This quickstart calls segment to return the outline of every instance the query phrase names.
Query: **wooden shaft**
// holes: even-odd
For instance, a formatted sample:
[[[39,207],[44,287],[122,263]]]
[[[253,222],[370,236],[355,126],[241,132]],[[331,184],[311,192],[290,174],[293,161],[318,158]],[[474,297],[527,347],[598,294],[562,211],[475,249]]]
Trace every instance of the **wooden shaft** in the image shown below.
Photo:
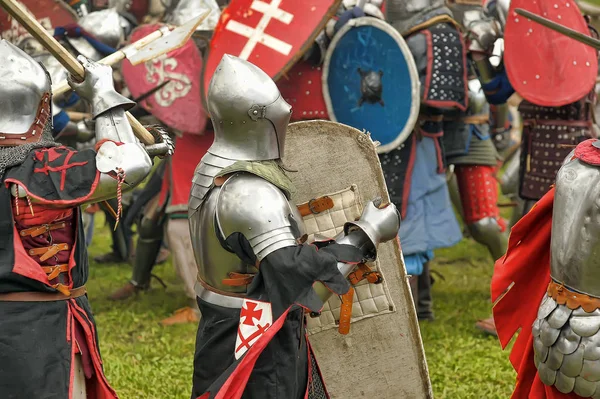
[[[36,39],[67,69],[67,71],[77,79],[83,80],[85,75],[85,70],[75,57],[68,52],[58,41],[45,30],[37,20],[27,13],[27,11],[15,0],[0,0],[0,5],[15,19]],[[127,116],[134,133],[142,143],[149,145],[154,144],[153,136],[127,111]]]
[[[137,50],[141,48],[163,36],[163,30],[157,30],[135,42],[109,55],[98,61],[101,64],[112,66],[125,59],[128,52],[133,49]],[[66,80],[53,86],[53,96],[60,96],[71,90],[71,88]]]
[[[92,119],[92,115],[90,113],[86,113],[73,111],[68,111],[66,112],[69,117],[71,121],[76,122],[86,119]]]

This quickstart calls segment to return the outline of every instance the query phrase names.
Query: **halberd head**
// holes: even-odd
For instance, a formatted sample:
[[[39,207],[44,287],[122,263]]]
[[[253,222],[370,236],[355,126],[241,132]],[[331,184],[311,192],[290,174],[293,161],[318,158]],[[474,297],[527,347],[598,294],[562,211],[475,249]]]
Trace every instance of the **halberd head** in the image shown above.
[[[40,64],[23,51],[6,40],[0,40],[0,78],[3,82],[0,86],[0,146],[12,146],[39,141],[46,126],[51,120],[51,86],[49,76]]]
[[[291,115],[291,106],[284,100],[272,79],[262,70],[248,61],[229,55],[224,55],[211,80],[208,93],[208,111],[213,122],[215,133],[215,140],[208,152],[223,158],[253,161],[278,159],[283,157],[286,131]]]

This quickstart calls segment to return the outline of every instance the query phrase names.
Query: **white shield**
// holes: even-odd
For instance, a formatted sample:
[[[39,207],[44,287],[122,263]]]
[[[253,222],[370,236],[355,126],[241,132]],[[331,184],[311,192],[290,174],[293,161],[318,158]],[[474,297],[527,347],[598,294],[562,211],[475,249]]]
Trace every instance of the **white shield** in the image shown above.
[[[253,300],[245,298],[241,310],[235,349],[235,358],[238,359],[245,354],[248,349],[270,328],[273,322],[271,304],[267,302]]]

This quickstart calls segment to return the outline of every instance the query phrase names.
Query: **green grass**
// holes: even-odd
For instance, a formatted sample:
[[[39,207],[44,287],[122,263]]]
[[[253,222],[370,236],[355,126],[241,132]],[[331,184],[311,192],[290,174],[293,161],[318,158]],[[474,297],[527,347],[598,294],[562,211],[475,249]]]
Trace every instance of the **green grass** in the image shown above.
[[[126,282],[130,276],[130,265],[97,265],[91,262],[90,270],[89,293],[98,325],[101,349],[108,379],[123,399],[188,399],[190,394],[192,367],[196,326],[191,324],[171,327],[161,327],[158,322],[168,316],[176,309],[187,305],[187,300],[180,287],[180,283],[170,263],[156,267],[155,272],[164,279],[168,286],[166,291],[155,283],[153,289],[134,300],[118,303],[107,301],[106,296]],[[503,399],[509,397],[515,380],[515,375],[508,361],[508,352],[502,352],[496,339],[485,335],[474,328],[475,320],[490,316],[489,283],[492,272],[492,263],[486,250],[471,240],[466,239],[453,248],[437,251],[432,269],[444,275],[444,281],[437,276],[433,291],[436,321],[421,323],[421,329],[435,398],[465,398]],[[90,252],[91,257],[106,252],[109,242],[108,228],[102,226],[101,218],[97,216],[96,234]]]

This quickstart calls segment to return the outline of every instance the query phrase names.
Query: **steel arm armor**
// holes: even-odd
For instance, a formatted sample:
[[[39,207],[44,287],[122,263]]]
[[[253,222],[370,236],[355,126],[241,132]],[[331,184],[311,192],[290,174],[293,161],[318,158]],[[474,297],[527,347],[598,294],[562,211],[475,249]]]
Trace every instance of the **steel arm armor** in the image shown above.
[[[217,200],[215,217],[218,231],[225,240],[236,233],[243,235],[250,245],[258,263],[271,253],[281,248],[298,245],[298,240],[304,233],[304,228],[302,220],[296,207],[291,205],[281,190],[267,181],[257,176],[245,173],[238,173],[228,179],[222,186]]]

